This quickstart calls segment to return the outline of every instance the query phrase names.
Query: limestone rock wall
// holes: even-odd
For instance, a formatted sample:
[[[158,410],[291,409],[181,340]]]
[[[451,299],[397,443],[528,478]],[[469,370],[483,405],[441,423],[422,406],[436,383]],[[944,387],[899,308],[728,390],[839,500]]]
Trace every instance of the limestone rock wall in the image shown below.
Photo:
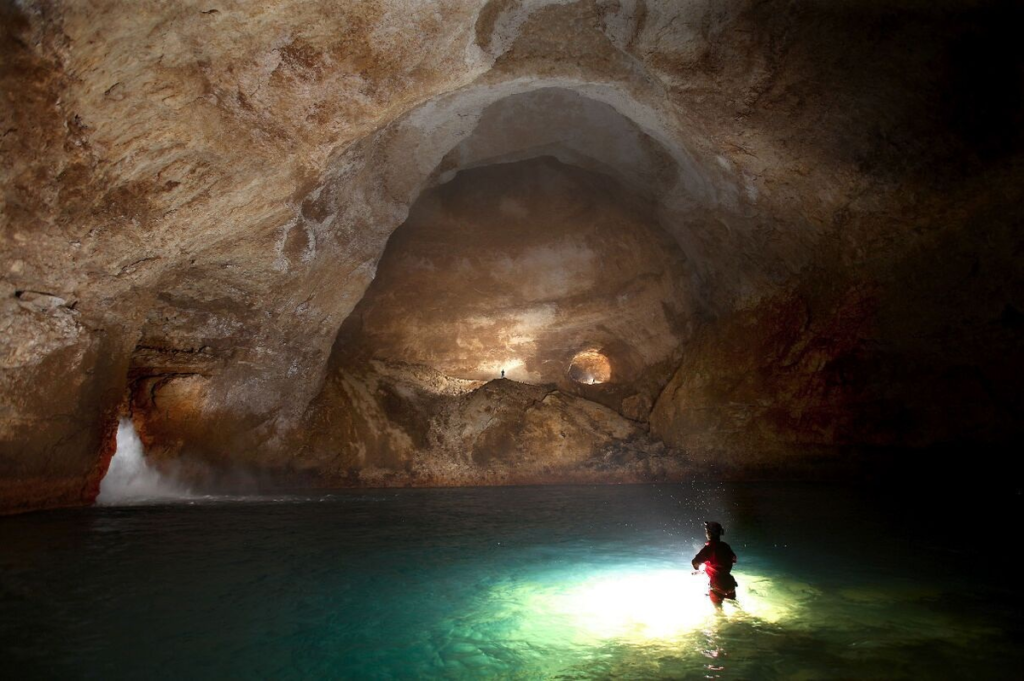
[[[142,4],[42,2],[4,5],[0,62],[3,206],[3,354],[0,472],[4,487],[3,508],[89,500],[96,486],[86,482],[106,468],[102,455],[126,392],[129,367],[162,377],[164,358],[147,367],[148,355],[169,355],[181,371],[207,380],[205,410],[196,434],[236,431],[227,441],[245,443],[253,422],[265,424],[316,392],[319,371],[341,320],[369,280],[380,244],[342,238],[341,256],[331,264],[352,272],[352,287],[330,292],[326,310],[305,321],[294,310],[310,297],[311,262],[287,237],[304,196],[331,156],[429,94],[470,80],[486,63],[472,43],[473,4],[415,8],[404,5],[276,3],[259,7]],[[44,311],[18,305],[26,291],[46,294],[67,303]],[[313,375],[305,386],[286,379],[300,364]],[[298,349],[288,347],[295,336],[313,341]],[[270,321],[286,311],[290,321],[282,326]],[[201,360],[181,366],[188,353]],[[280,394],[290,385],[297,395]]]
[[[693,314],[684,255],[657,222],[648,204],[608,177],[545,158],[467,170],[447,184],[423,194],[406,223],[393,234],[372,285],[343,326],[334,349],[338,359],[350,365],[359,356],[429,366],[450,376],[482,381],[504,375],[518,382],[558,385],[561,391],[583,395],[621,411],[621,401],[630,397],[653,404],[679,359],[679,352],[692,330]],[[611,378],[601,385],[582,385],[568,377],[574,355],[587,349],[601,352],[610,362]]]
[[[320,484],[390,486],[426,486],[628,482],[680,479],[688,470],[687,463],[648,436],[645,429],[603,405],[562,392],[552,385],[528,385],[501,378],[483,384],[458,382],[421,367],[375,362],[354,371],[333,372],[313,406],[308,424],[309,438],[302,454],[282,462],[289,476],[306,473]]]
[[[833,333],[822,319],[846,319],[850,300],[875,300],[869,320],[862,367],[920,365],[900,378],[896,403],[920,386],[956,394],[959,378],[938,384],[920,377],[964,365],[958,357],[972,355],[986,378],[1019,349],[1017,280],[981,266],[969,291],[1003,301],[1004,334],[961,330],[920,277],[959,277],[952,252],[1017,253],[1013,239],[986,240],[990,229],[1018,230],[1024,102],[1019,5],[998,0],[794,2],[790,0],[449,0],[420,4],[395,0],[180,3],[38,0],[0,6],[0,510],[89,502],[106,465],[118,412],[132,407],[154,452],[275,469],[303,452],[313,406],[334,376],[331,360],[340,329],[371,283],[389,238],[422,192],[470,168],[547,156],[611,177],[643,198],[684,257],[687,282],[679,306],[691,315],[695,345],[680,341],[681,361],[735,373],[737,366],[764,366],[753,351],[724,352],[739,321],[786,337]],[[770,310],[794,308],[834,272],[853,293],[824,296],[826,308],[799,332],[775,329]],[[662,395],[655,421],[671,443],[705,442],[687,402]],[[787,395],[785,413],[801,412],[786,369],[762,371],[748,404]],[[995,386],[984,433],[1009,433],[1017,402]],[[892,442],[936,440],[927,431],[960,402],[951,401]],[[802,426],[770,426],[764,442],[791,441]],[[861,400],[806,396],[842,412]],[[928,251],[945,265],[899,267]],[[900,324],[901,310],[933,309],[918,322]],[[616,409],[640,417],[648,410],[640,398]],[[701,392],[716,410],[728,389]],[[985,309],[965,298],[958,310]],[[751,434],[744,451],[760,449]]]
[[[651,418],[653,433],[664,441],[722,469],[801,467],[814,455],[921,459],[928,470],[964,466],[979,470],[1019,470],[1016,460],[1003,458],[1024,435],[1024,399],[1019,388],[1024,380],[1023,314],[1024,274],[1019,264],[1024,250],[1024,214],[1019,205],[991,210],[999,202],[983,182],[971,181],[934,207],[934,218],[921,222],[912,248],[891,249],[889,225],[876,224],[849,238],[876,245],[858,256],[842,250],[822,252],[821,260],[788,289],[702,329],[687,347],[681,364],[656,405]],[[943,452],[941,457],[928,459],[928,451]]]

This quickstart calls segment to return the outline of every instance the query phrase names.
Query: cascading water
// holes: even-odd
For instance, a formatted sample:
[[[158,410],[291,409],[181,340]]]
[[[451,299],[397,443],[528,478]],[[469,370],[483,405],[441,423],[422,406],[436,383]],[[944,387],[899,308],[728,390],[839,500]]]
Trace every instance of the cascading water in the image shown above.
[[[137,503],[148,501],[167,501],[190,498],[189,490],[177,481],[167,478],[148,465],[144,457],[142,443],[130,419],[122,418],[119,424],[116,439],[117,447],[106,475],[101,482],[100,489],[96,502],[101,505],[117,505]]]

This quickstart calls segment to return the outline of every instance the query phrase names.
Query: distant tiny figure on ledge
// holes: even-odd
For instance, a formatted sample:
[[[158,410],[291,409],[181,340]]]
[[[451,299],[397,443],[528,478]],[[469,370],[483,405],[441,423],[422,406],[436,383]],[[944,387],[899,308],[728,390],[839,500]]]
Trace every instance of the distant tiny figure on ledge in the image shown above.
[[[501,371],[501,378],[504,379],[505,377],[505,371],[503,368]]]
[[[714,521],[705,521],[705,530],[707,541],[705,545],[692,560],[693,570],[699,570],[702,564],[706,566],[705,570],[710,582],[709,596],[712,602],[720,608],[724,599],[735,599],[737,583],[731,572],[733,565],[737,562],[737,557],[729,545],[720,539],[725,532],[721,524]]]

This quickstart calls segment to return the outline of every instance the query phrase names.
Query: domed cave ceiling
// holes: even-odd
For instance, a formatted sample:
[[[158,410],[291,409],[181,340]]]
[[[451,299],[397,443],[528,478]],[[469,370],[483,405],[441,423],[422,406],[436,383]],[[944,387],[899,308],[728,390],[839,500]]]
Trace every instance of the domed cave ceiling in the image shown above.
[[[955,470],[950,448],[993,469],[1022,434],[1024,53],[1015,32],[1023,11],[1013,2],[664,0],[447,0],[437,3],[277,1],[248,6],[36,2],[3,5],[0,51],[0,216],[0,511],[91,503],[110,460],[118,418],[131,417],[154,463],[207,482],[241,471],[277,485],[431,485],[649,481],[695,475],[814,474],[841,461],[882,460]]]

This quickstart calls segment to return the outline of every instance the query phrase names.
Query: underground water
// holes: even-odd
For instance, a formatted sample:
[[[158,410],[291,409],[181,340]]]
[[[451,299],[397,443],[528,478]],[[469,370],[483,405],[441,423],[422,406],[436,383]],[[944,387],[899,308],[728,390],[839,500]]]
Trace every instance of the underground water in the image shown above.
[[[142,473],[152,499],[11,517],[0,526],[5,607],[0,612],[0,635],[10,653],[6,664],[24,677],[155,678],[847,678],[1013,677],[1003,660],[1013,658],[1024,622],[1019,595],[984,577],[950,516],[909,513],[901,498],[842,485],[779,483],[585,486],[343,491],[238,498],[187,496],[171,502],[168,486]],[[707,578],[691,571],[688,561],[702,544],[701,521],[720,519],[737,554],[738,598],[718,612],[707,599]],[[121,430],[119,457],[139,446],[129,426]]]

